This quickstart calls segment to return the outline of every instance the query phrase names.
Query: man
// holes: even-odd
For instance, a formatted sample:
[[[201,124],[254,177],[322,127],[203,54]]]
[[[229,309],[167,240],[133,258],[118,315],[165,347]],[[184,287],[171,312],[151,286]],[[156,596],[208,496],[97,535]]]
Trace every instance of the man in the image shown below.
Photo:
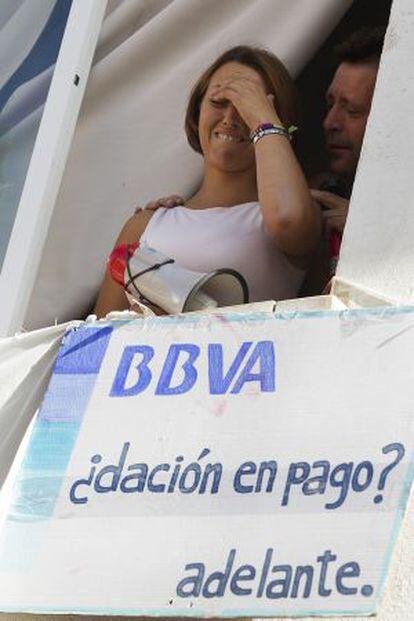
[[[305,293],[319,293],[335,271],[335,253],[339,254],[339,247],[347,216],[351,191],[358,163],[374,90],[385,31],[383,27],[373,27],[359,30],[352,35],[337,48],[336,55],[339,62],[335,74],[326,94],[327,111],[323,124],[326,146],[329,158],[330,171],[311,180],[311,187],[320,188],[311,191],[313,196],[321,206],[325,224],[326,236],[330,243],[331,265],[321,269],[321,257],[315,262],[319,264],[319,279],[310,277]],[[315,272],[316,264],[311,271]]]

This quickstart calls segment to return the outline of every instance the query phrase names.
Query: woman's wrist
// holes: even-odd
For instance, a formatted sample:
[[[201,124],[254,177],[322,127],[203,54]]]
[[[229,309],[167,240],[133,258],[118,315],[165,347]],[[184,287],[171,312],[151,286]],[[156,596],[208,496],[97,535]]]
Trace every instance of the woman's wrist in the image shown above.
[[[282,126],[283,124],[281,120],[274,110],[267,113],[260,114],[256,116],[255,120],[251,123],[249,125],[250,132],[254,131],[258,127],[263,124],[270,123],[276,125]]]
[[[294,125],[287,128],[280,123],[276,124],[272,122],[262,122],[254,129],[250,132],[249,136],[251,141],[255,144],[262,138],[269,135],[279,135],[291,141],[292,139],[292,135],[297,129]]]

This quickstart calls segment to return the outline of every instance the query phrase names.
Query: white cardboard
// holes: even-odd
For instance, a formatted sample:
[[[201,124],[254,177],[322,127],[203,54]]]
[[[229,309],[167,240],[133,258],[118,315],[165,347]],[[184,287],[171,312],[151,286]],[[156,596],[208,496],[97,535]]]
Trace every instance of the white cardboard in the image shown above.
[[[0,540],[0,610],[13,611],[196,616],[275,616],[309,614],[370,614],[378,604],[411,483],[414,434],[411,411],[414,373],[410,364],[414,308],[273,315],[267,314],[153,319],[85,326],[67,333],[15,487],[15,494]],[[146,487],[143,492],[120,492],[137,463],[148,463],[155,485],[170,483],[173,467],[199,463],[203,474],[208,463],[223,465],[216,491],[199,493],[201,482],[191,493],[191,467],[183,480],[180,474],[171,493]],[[120,396],[113,383],[123,356],[141,346],[144,357],[153,349],[154,355],[148,366],[152,377],[148,387],[136,395]],[[102,467],[119,464],[123,449],[125,462],[115,491],[99,493],[87,481],[95,466],[94,482]],[[267,475],[260,490],[254,491],[258,478],[247,471],[270,459],[278,463],[274,486],[266,493]],[[210,394],[213,388],[219,393],[220,344],[225,376],[241,347],[248,351],[224,394]],[[287,471],[301,461],[310,465],[308,478],[286,492]],[[182,344],[196,358],[183,369],[187,355],[182,351],[170,382],[166,357],[172,363],[174,345]],[[124,383],[127,392],[149,372],[136,370],[142,355],[137,352]],[[313,574],[306,591],[302,582],[295,596],[294,581],[298,566],[308,566]],[[206,579],[215,571],[222,571],[235,556],[225,588],[214,596],[220,582]],[[180,581],[197,573],[194,563],[204,563],[205,573],[201,586]],[[320,459],[330,463],[326,490],[312,477],[321,474]],[[349,466],[354,482],[345,493],[338,481]],[[272,568],[263,580],[266,587],[258,597],[266,557]],[[163,374],[165,391],[179,394],[154,394]],[[180,393],[184,377],[195,386]],[[232,590],[252,588],[251,594],[233,594]],[[107,471],[100,484],[109,485],[112,477]],[[171,470],[154,469],[158,464],[171,464]],[[377,489],[386,473],[384,490]],[[213,346],[208,363],[208,344]]]

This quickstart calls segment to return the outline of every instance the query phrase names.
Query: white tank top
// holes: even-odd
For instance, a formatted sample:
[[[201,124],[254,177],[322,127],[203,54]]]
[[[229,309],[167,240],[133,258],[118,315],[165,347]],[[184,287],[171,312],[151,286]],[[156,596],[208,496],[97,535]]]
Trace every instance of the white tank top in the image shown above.
[[[272,299],[277,300],[297,297],[305,272],[293,266],[284,255],[274,244],[265,230],[259,202],[251,202],[229,207],[215,207],[203,209],[193,209],[182,206],[169,209],[159,208],[151,218],[141,238],[149,246],[174,259],[179,265],[195,271],[208,272],[221,268],[232,268],[241,273],[247,282],[249,289],[249,301],[254,302]]]

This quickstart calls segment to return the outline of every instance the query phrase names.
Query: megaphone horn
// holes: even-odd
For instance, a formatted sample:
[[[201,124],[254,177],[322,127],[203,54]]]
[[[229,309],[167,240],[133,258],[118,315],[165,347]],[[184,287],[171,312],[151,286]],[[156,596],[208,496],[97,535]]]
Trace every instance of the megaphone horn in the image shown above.
[[[108,268],[112,277],[117,283],[122,285],[131,296],[139,302],[146,300],[158,306],[169,313],[176,313],[194,311],[221,306],[229,306],[248,302],[248,286],[243,276],[234,269],[222,268],[209,273],[196,272],[179,266],[174,260],[143,244],[124,244],[114,249],[108,260]]]

